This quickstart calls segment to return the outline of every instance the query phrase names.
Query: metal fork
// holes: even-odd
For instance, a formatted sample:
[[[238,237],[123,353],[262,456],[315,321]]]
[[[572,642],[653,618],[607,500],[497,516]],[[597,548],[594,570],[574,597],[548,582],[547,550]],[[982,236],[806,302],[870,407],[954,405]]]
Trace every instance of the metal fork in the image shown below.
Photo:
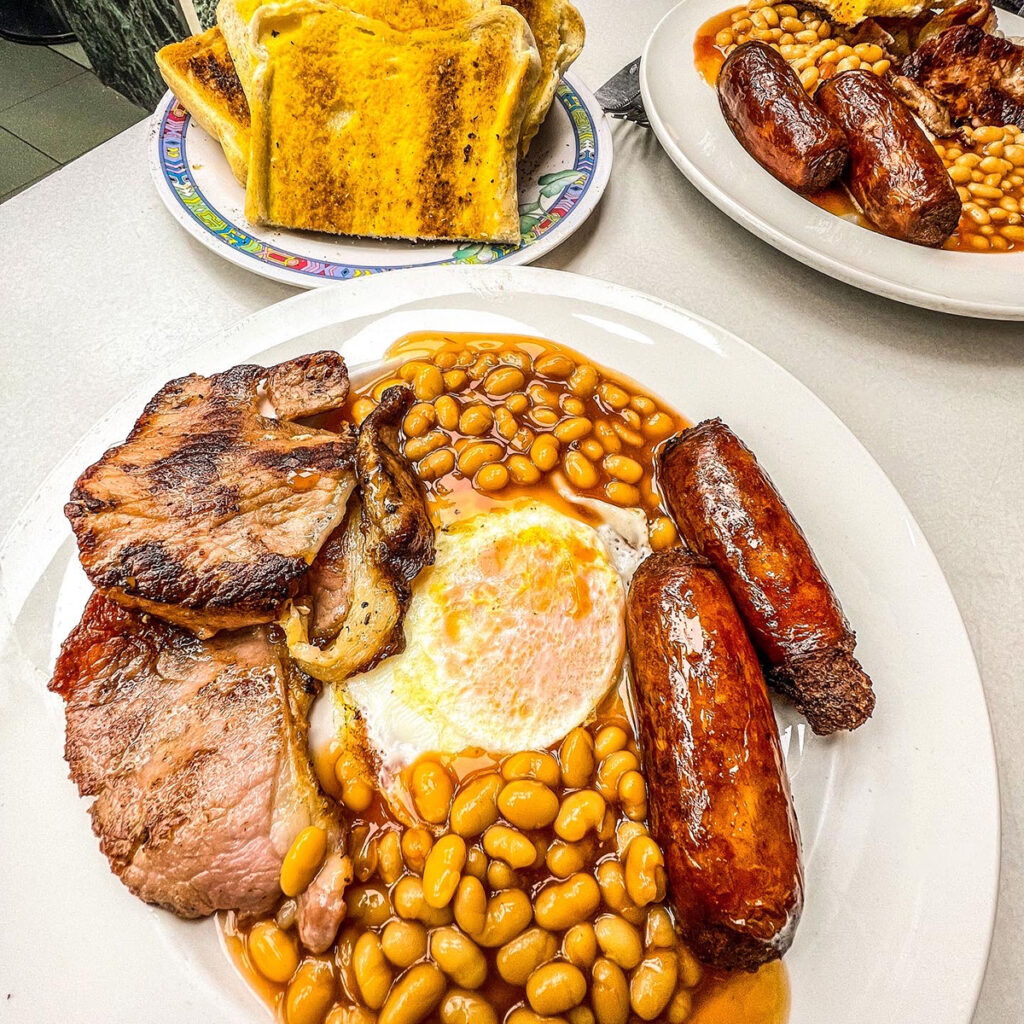
[[[608,80],[596,93],[596,99],[608,116],[629,121],[646,128],[651,127],[643,104],[639,82],[639,71],[641,60],[638,56]]]

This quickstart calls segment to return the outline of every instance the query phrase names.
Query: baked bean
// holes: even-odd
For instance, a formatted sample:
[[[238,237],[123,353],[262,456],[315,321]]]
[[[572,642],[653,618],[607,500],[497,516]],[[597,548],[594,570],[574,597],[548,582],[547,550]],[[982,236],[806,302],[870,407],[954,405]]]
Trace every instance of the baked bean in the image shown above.
[[[306,960],[298,969],[287,990],[285,1000],[285,1018],[288,1024],[321,1024],[334,999],[334,975],[330,964],[321,960]]]
[[[589,831],[598,831],[602,824],[606,809],[606,801],[600,794],[592,790],[581,790],[569,794],[563,800],[557,814],[554,824],[555,833],[562,839],[571,842],[579,842]]]
[[[631,842],[627,851],[624,868],[627,893],[632,901],[638,906],[643,907],[664,897],[664,858],[660,849],[655,841],[649,837],[640,836]]]
[[[493,892],[501,889],[514,888],[520,886],[520,877],[518,873],[502,860],[494,860],[488,864],[486,872],[486,882]]]
[[[580,439],[587,435],[592,430],[592,422],[584,416],[573,416],[564,420],[554,428],[554,433],[560,442],[567,444]]]
[[[638,413],[644,415],[649,415],[656,411],[656,406],[654,401],[649,397],[642,395],[634,395],[630,400],[630,407]]]
[[[483,465],[500,460],[504,453],[502,446],[496,442],[488,441],[479,441],[467,445],[460,453],[457,460],[458,467],[463,476],[472,478]]]
[[[609,423],[603,420],[597,420],[594,424],[594,432],[599,442],[606,453],[611,454],[621,452],[622,442]]]
[[[674,927],[670,916],[665,908],[660,906],[653,906],[648,912],[645,924],[644,943],[646,948],[673,948],[676,944],[676,936]]]
[[[595,962],[592,973],[591,1003],[598,1024],[626,1024],[629,1018],[630,1003],[627,979],[622,969],[608,959],[600,958]]]
[[[506,466],[513,482],[522,485],[528,485],[536,483],[540,478],[540,471],[526,456],[516,454],[510,456],[506,461]]]
[[[420,828],[407,829],[402,835],[401,847],[406,866],[414,873],[421,874],[424,868],[426,860],[433,843],[433,838],[427,830]]]
[[[297,918],[297,901],[294,899],[285,899],[280,905],[275,915],[274,920],[278,928],[284,931],[291,929],[295,925]]]
[[[445,386],[442,373],[438,367],[427,364],[412,378],[412,385],[414,394],[420,401],[431,402],[445,392]]]
[[[535,360],[534,369],[540,375],[553,379],[564,380],[571,377],[575,369],[575,365],[571,359],[559,353],[548,353]]]
[[[430,963],[421,963],[410,968],[394,985],[381,1011],[378,1024],[417,1024],[429,1016],[440,1003],[446,988],[444,977],[438,967]]]
[[[371,1009],[377,1010],[383,1005],[391,987],[394,975],[385,955],[380,940],[374,933],[367,931],[360,936],[355,945],[352,964],[363,1002]]]
[[[683,1024],[690,1016],[693,1004],[692,995],[685,989],[679,988],[670,1002],[666,1012],[668,1024]]]
[[[434,429],[420,437],[406,439],[403,451],[406,457],[412,461],[418,461],[423,459],[431,453],[447,445],[449,441],[449,436],[439,429]]]
[[[566,453],[563,462],[564,469],[568,478],[573,485],[581,490],[586,490],[596,486],[598,479],[597,472],[593,464],[581,451],[570,451]]]
[[[609,909],[617,913],[631,923],[637,926],[643,923],[644,915],[643,911],[630,897],[626,886],[625,873],[622,864],[613,860],[607,860],[599,864],[596,874],[602,898]]]
[[[327,850],[327,835],[324,829],[311,825],[301,830],[293,841],[283,860],[280,872],[280,887],[286,896],[297,896],[307,888],[321,867]]]
[[[420,878],[406,875],[395,884],[392,895],[395,912],[401,917],[407,920],[415,920],[429,927],[445,925],[450,923],[453,915],[450,907],[434,908],[428,905],[424,897],[422,882]]]
[[[436,353],[433,358],[433,362],[443,371],[448,370],[456,366],[458,362],[459,353],[453,350],[443,350]]]
[[[564,882],[550,884],[537,895],[534,911],[537,924],[551,931],[563,931],[593,915],[600,903],[601,896],[597,882],[589,874],[577,873]]]
[[[257,970],[268,980],[281,984],[286,983],[295,972],[299,962],[297,946],[294,938],[271,921],[259,921],[250,930],[247,940],[247,948],[250,959]]]
[[[590,851],[586,845],[581,843],[567,843],[556,839],[548,848],[545,859],[546,865],[551,874],[563,880],[587,867]]]
[[[588,364],[581,364],[569,375],[568,382],[570,390],[579,397],[585,398],[592,395],[599,382],[599,376],[595,368]]]
[[[382,886],[369,884],[350,887],[345,894],[345,901],[349,917],[369,927],[379,927],[392,916],[393,910],[387,891]]]
[[[481,380],[494,368],[500,363],[497,354],[493,352],[485,352],[476,355],[467,370],[469,377],[474,380]]]
[[[554,821],[559,811],[558,799],[554,792],[543,783],[529,779],[521,779],[507,783],[498,796],[498,806],[504,818],[521,829],[533,830],[546,827]]]
[[[561,394],[559,401],[560,407],[565,414],[572,416],[584,416],[586,412],[586,406],[581,400],[568,394]]]
[[[603,381],[597,388],[597,395],[604,404],[612,409],[617,410],[623,409],[629,404],[630,396],[625,390],[609,381]]]
[[[641,434],[624,423],[619,421],[613,421],[611,425],[615,433],[624,444],[633,447],[641,447],[644,442],[643,436]]]
[[[648,417],[644,421],[642,429],[644,434],[649,438],[655,440],[661,440],[671,435],[675,429],[675,425],[672,419],[667,413],[657,412]]]
[[[545,1016],[549,1016],[562,1013],[580,1004],[586,995],[587,986],[585,977],[580,970],[571,964],[556,962],[538,967],[527,980],[526,991],[527,998],[534,1011]]]
[[[621,411],[620,414],[625,422],[631,427],[635,429],[639,429],[642,422],[640,415],[634,410],[630,408]]]
[[[594,743],[597,760],[602,761],[612,753],[623,749],[626,745],[628,737],[625,729],[618,725],[612,724],[603,727],[597,732]]]
[[[435,843],[425,863],[422,882],[424,898],[428,906],[439,909],[448,905],[454,896],[467,856],[467,847],[463,838],[455,834],[445,834]]]
[[[382,880],[389,885],[397,881],[403,870],[402,854],[399,833],[390,829],[381,836],[377,845],[378,853],[378,872]]]
[[[512,440],[511,445],[514,449],[520,452],[526,452],[530,450],[535,438],[535,434],[530,428],[523,426],[517,431]]]
[[[418,402],[412,406],[403,421],[403,430],[408,437],[417,437],[422,435],[433,425],[436,419],[435,407],[430,403]]]
[[[469,436],[479,436],[489,432],[493,424],[493,414],[489,406],[481,404],[476,404],[465,407],[459,418],[458,425],[460,433]]]
[[[543,472],[551,471],[557,463],[559,454],[559,445],[557,439],[551,435],[542,433],[537,436],[530,447],[530,458],[537,468]]]
[[[376,403],[371,399],[367,397],[358,398],[353,404],[352,409],[352,416],[353,420],[357,426],[361,424],[372,411],[376,407]]]
[[[462,369],[453,369],[443,373],[443,381],[446,388],[450,391],[459,391],[464,388],[468,380],[467,373]]]
[[[601,761],[597,770],[597,787],[607,800],[613,800],[617,799],[619,780],[625,772],[638,770],[639,764],[637,757],[630,750],[623,749],[612,752]]]
[[[532,865],[537,854],[532,842],[521,832],[516,829],[501,825],[493,825],[485,831],[483,841],[484,849],[489,857],[502,860],[514,869],[526,868]]]
[[[503,784],[501,776],[495,773],[488,773],[471,780],[460,790],[452,803],[450,821],[452,830],[460,836],[467,837],[479,835],[496,822],[498,818],[497,798]]]
[[[473,876],[464,876],[459,883],[453,903],[454,915],[456,922],[462,930],[471,936],[476,937],[484,930],[486,921],[487,899],[481,880]]]
[[[417,465],[417,473],[423,479],[428,481],[437,479],[453,470],[455,463],[455,456],[448,448],[441,448],[434,451],[419,461]]]
[[[501,405],[493,410],[493,416],[495,428],[500,436],[507,440],[512,440],[520,427],[515,418],[510,411]]]
[[[354,1004],[339,1004],[334,1007],[327,1016],[324,1024],[376,1024],[376,1014],[361,1006]]]
[[[656,952],[647,956],[635,970],[630,979],[630,1003],[634,1012],[643,1020],[648,1021],[654,1020],[668,1005],[675,991],[678,971],[675,954],[668,952]]]
[[[460,987],[466,989],[476,989],[482,985],[487,975],[487,962],[480,948],[466,935],[453,926],[435,930],[431,933],[429,948],[431,957],[444,972]]]
[[[567,1018],[560,1016],[552,1016],[548,1017],[537,1014],[527,1006],[514,1008],[505,1019],[505,1024],[569,1024]]]
[[[558,785],[560,777],[559,766],[554,756],[545,751],[526,751],[510,755],[502,761],[501,774],[505,781],[536,780],[548,787],[554,787]]]
[[[604,492],[609,501],[621,507],[634,507],[640,505],[640,492],[636,487],[618,480],[612,480],[605,484]]]
[[[488,900],[484,926],[479,936],[474,936],[480,945],[490,948],[503,946],[527,928],[533,915],[533,909],[526,893],[519,889],[506,889],[495,894]]]
[[[507,983],[524,987],[528,978],[533,971],[542,964],[554,958],[559,947],[555,936],[541,928],[534,927],[528,929],[502,946],[496,956],[496,966],[500,975]]]
[[[597,462],[602,460],[605,454],[605,450],[599,441],[592,437],[589,437],[582,440],[579,444],[579,450],[592,461]]]
[[[335,959],[338,969],[339,982],[342,993],[350,1002],[358,1002],[360,998],[357,982],[352,964],[355,945],[363,931],[360,925],[347,924],[343,929],[336,942],[336,950]]]
[[[447,819],[453,795],[453,783],[449,773],[440,763],[433,761],[420,761],[413,767],[410,787],[413,803],[417,812],[423,820],[435,825],[444,823]]]
[[[525,386],[525,378],[523,372],[518,367],[504,366],[490,372],[483,382],[483,390],[489,395],[496,397],[504,396],[512,392],[520,391]]]
[[[510,477],[507,469],[502,463],[489,463],[479,469],[473,479],[474,486],[479,490],[486,491],[495,491],[503,489],[508,483]]]
[[[580,968],[589,969],[593,964],[597,955],[597,940],[594,928],[589,922],[580,922],[567,930],[563,938],[562,950],[565,957],[572,964]]]
[[[659,516],[652,523],[650,527],[650,542],[653,550],[657,551],[664,550],[673,545],[677,539],[677,532],[673,521],[665,516]]]
[[[615,833],[617,857],[624,859],[630,843],[635,837],[650,835],[644,821],[633,821],[628,819],[618,822]]]
[[[564,786],[571,789],[580,789],[588,785],[593,777],[595,765],[594,743],[588,732],[580,727],[575,727],[564,739],[559,750],[559,759],[561,767],[561,780]]]
[[[352,829],[349,839],[349,845],[354,877],[361,882],[367,881],[376,871],[378,862],[377,843],[376,837],[372,833],[370,826],[363,825]]]
[[[703,978],[703,967],[700,962],[686,946],[679,945],[676,951],[680,984],[687,988],[695,988]]]
[[[505,406],[509,412],[515,415],[520,415],[528,409],[529,405],[529,400],[525,394],[519,393],[508,396],[505,401]]]
[[[353,778],[343,784],[341,798],[344,805],[350,810],[357,814],[362,813],[368,809],[373,801],[375,790],[368,782],[361,778]]]
[[[548,428],[553,426],[559,422],[559,415],[552,409],[543,406],[539,406],[530,410],[529,417],[537,426]]]
[[[405,969],[424,957],[427,951],[427,933],[425,928],[417,922],[398,920],[393,920],[385,926],[380,936],[381,948],[386,958],[398,968]]]
[[[486,855],[480,847],[474,846],[467,850],[467,859],[465,867],[465,873],[481,880],[486,877],[486,871],[488,864],[488,859]]]
[[[454,988],[446,994],[441,1004],[439,1012],[442,1024],[498,1024],[497,1014],[488,1001],[478,994]]]
[[[617,915],[607,914],[598,918],[594,925],[597,942],[605,956],[625,970],[631,970],[639,964],[643,956],[643,947],[638,929]]]
[[[603,469],[611,476],[627,484],[637,484],[643,476],[643,467],[636,460],[620,454],[613,454],[605,457],[602,462]]]

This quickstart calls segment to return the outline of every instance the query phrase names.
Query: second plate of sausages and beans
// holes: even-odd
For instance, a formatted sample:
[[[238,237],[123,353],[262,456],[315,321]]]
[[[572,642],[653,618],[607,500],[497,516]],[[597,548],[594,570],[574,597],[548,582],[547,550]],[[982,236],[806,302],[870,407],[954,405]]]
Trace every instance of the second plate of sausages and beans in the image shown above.
[[[814,4],[753,0],[734,7],[712,0],[689,0],[668,14],[650,38],[641,68],[644,101],[652,125],[670,156],[701,191],[743,226],[794,257],[841,280],[901,301],[965,315],[1024,320],[1021,283],[1024,252],[1024,20],[979,0],[940,5],[873,0],[823,0]]]
[[[64,731],[64,760],[54,753],[42,774],[58,781],[48,805],[74,838],[60,854],[87,864],[108,908],[102,932],[141,902],[161,907],[136,936],[160,949],[161,970],[206,980],[180,989],[225,1020],[277,1019],[282,1024],[795,1024],[890,1019],[965,1024],[984,963],[995,875],[991,741],[964,631],[920,533],[884,477],[835,418],[783,372],[721,329],[627,291],[549,271],[469,276],[423,273],[307,295],[256,317],[106,420],[59,472],[40,528],[52,539],[62,511],[68,533],[43,573],[56,581],[44,681],[14,698],[50,710],[46,730]],[[107,962],[93,985],[98,1007],[133,983]],[[958,814],[980,823],[955,844],[938,841]],[[20,611],[16,639],[29,651],[31,612]],[[934,889],[953,876],[968,906]],[[961,912],[956,935],[941,927],[946,913]],[[852,964],[865,983],[849,992]],[[77,897],[62,916],[75,927]],[[22,578],[5,552],[5,576]]]

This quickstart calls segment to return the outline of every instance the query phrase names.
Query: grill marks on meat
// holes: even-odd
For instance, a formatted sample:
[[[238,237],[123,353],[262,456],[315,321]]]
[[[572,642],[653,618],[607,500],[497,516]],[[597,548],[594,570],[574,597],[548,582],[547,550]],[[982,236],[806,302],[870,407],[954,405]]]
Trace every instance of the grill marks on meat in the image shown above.
[[[64,510],[76,534],[83,566],[93,585],[122,604],[142,608],[205,636],[219,630],[272,621],[283,601],[292,595],[327,536],[341,520],[354,482],[355,435],[317,430],[260,415],[258,385],[265,378],[282,411],[305,416],[341,403],[347,393],[347,371],[337,353],[316,353],[269,369],[243,364],[209,378],[192,374],[169,383],[152,399],[125,442],[109,450],[79,478]]]
[[[319,679],[336,684],[404,648],[402,621],[411,599],[411,580],[434,559],[434,535],[422,486],[398,448],[398,428],[414,397],[403,386],[385,390],[379,405],[362,424],[357,447],[357,471],[359,498],[352,501],[342,527],[333,534],[310,569],[307,594],[290,607],[285,625],[290,653],[304,670]]]
[[[990,35],[975,24],[950,28],[923,43],[902,62],[900,73],[916,82],[946,105],[954,118],[963,121],[975,118],[985,124],[1024,126],[1024,48],[1006,39]]]
[[[135,895],[190,919],[228,908],[254,914],[269,911],[279,896],[279,868],[294,836],[309,823],[325,826],[337,846],[341,833],[332,809],[319,791],[306,750],[306,717],[316,686],[292,665],[282,644],[272,640],[270,627],[254,627],[202,640],[183,630],[93,594],[80,622],[64,643],[50,687],[66,700],[66,758],[81,795],[96,797],[90,809],[94,829],[112,869]]]

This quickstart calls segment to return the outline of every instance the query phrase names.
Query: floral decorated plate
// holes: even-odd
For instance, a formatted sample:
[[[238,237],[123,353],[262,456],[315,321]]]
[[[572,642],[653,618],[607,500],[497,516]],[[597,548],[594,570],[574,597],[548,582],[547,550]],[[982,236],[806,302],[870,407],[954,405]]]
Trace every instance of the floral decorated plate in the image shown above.
[[[446,242],[423,243],[338,236],[251,225],[244,216],[245,193],[231,172],[216,140],[195,123],[170,91],[162,99],[150,121],[150,165],[159,194],[175,219],[198,240],[235,265],[284,283],[307,288],[387,270],[436,265],[528,264],[567,239],[594,210],[608,181],[612,159],[612,141],[608,123],[592,93],[569,76],[560,85],[547,118],[518,169],[520,225],[523,237],[519,246]]]

